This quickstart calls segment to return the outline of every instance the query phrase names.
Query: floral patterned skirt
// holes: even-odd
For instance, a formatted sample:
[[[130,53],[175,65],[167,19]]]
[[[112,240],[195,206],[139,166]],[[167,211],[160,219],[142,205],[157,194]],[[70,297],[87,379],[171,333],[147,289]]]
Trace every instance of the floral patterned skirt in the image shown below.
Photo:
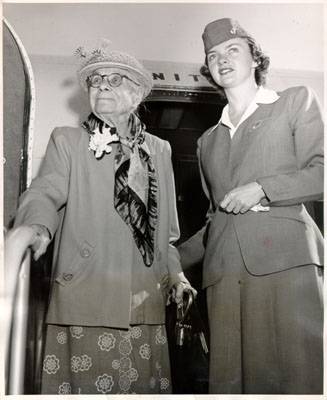
[[[128,394],[132,393],[141,394],[171,394],[171,387],[169,359],[167,337],[164,325],[141,325],[133,326],[126,330],[122,330],[111,328],[72,326],[48,325],[43,364],[42,385],[42,394]]]

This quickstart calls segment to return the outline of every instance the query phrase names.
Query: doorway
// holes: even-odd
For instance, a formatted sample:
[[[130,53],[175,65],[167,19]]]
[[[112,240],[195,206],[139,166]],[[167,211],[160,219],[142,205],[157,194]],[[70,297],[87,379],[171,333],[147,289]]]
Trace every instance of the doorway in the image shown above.
[[[176,245],[182,243],[203,227],[209,203],[202,189],[196,152],[197,148],[197,139],[210,127],[218,123],[224,104],[220,102],[216,95],[209,95],[206,101],[196,101],[192,98],[187,101],[176,99],[148,101],[140,111],[141,120],[146,124],[147,131],[169,142],[172,149],[172,159],[175,181],[177,206],[180,228],[180,238]],[[173,394],[208,394],[208,366],[201,352],[192,347],[192,355],[174,344],[175,337],[172,333],[176,322],[176,305],[169,305],[167,309],[167,331],[169,342]],[[186,276],[198,291],[197,304],[202,321],[207,342],[209,344],[209,333],[205,291],[201,289],[202,283],[202,265],[195,265],[189,270],[185,271]]]
[[[175,180],[177,205],[181,234],[179,241],[176,244],[181,243],[190,237],[202,227],[205,221],[205,217],[208,207],[208,201],[202,189],[196,153],[197,147],[197,141],[204,131],[218,122],[223,105],[215,102],[173,101],[148,101],[140,111],[141,120],[146,124],[147,131],[169,142],[172,149],[172,158]]]

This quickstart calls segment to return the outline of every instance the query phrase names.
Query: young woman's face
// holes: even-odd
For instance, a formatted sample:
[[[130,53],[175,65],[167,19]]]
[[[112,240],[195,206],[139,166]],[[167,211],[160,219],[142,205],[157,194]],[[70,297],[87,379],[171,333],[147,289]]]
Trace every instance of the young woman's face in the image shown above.
[[[255,80],[254,74],[255,68],[257,65],[252,57],[249,46],[246,40],[242,38],[234,38],[236,39],[231,39],[215,46],[208,52],[207,59],[208,67],[212,77],[218,85],[226,89],[236,87],[247,80]]]
[[[89,83],[89,100],[92,111],[97,115],[110,116],[114,115],[117,116],[124,114],[128,114],[136,108],[136,103],[139,97],[138,94],[140,90],[140,86],[130,80],[136,81],[134,77],[129,75],[128,72],[117,68],[100,68],[92,72],[91,77],[95,75],[102,75],[100,76],[109,75],[115,73],[128,76],[131,80],[123,77],[120,86],[112,87],[104,78],[98,87],[92,87]]]

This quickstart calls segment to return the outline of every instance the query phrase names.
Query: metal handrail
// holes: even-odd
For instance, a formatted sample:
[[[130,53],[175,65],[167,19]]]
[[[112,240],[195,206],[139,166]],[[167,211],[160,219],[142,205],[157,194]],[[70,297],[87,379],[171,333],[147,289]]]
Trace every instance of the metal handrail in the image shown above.
[[[31,252],[28,248],[30,244],[31,237],[26,231],[16,228],[8,233],[5,239],[5,251],[4,255],[5,267],[5,290],[6,316],[5,321],[6,327],[5,331],[6,336],[5,340],[6,346],[6,394],[11,395],[24,394],[24,388],[25,362],[27,330],[29,289],[30,275]]]

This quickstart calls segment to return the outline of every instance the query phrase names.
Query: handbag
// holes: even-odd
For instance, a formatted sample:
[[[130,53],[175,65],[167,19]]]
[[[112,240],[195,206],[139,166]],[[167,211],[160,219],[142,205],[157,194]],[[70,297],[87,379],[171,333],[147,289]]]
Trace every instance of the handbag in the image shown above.
[[[178,307],[175,303],[169,306],[170,308],[168,313],[167,330],[169,341],[173,390],[173,393],[184,394],[208,394],[209,350],[207,336],[207,330],[201,316],[198,305],[191,291],[184,292],[183,301]]]

